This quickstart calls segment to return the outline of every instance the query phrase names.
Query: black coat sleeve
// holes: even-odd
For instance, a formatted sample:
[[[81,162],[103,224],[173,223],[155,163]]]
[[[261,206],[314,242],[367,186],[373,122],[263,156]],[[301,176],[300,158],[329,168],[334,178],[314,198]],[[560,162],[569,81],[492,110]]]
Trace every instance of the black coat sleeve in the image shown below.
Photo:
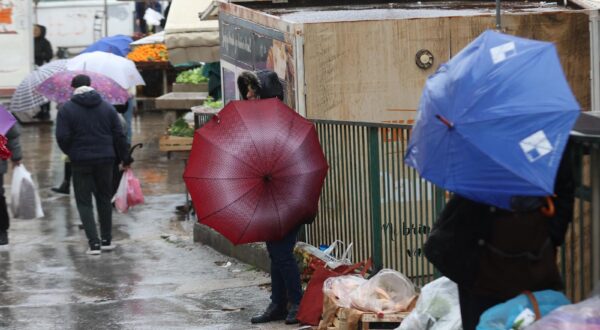
[[[575,181],[573,171],[574,165],[574,161],[571,156],[572,147],[569,143],[562,158],[557,174],[555,182],[555,196],[554,200],[555,210],[555,215],[550,219],[549,224],[550,235],[553,242],[557,247],[564,242],[565,236],[569,223],[573,221],[574,207]]]

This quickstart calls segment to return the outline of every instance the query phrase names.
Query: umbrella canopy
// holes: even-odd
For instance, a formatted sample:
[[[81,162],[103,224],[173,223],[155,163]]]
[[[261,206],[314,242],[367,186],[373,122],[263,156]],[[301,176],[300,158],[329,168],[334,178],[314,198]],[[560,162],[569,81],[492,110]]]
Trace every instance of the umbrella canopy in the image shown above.
[[[124,35],[118,35],[105,37],[97,41],[81,52],[84,53],[88,53],[96,51],[100,51],[104,52],[111,53],[118,56],[125,57],[131,50],[129,45],[133,41],[131,37]]]
[[[11,127],[15,124],[16,120],[14,117],[4,106],[0,105],[0,134],[2,135],[6,135],[6,134]]]
[[[36,108],[49,101],[45,97],[37,92],[36,89],[42,82],[54,74],[54,73],[66,70],[66,64],[67,60],[55,60],[40,67],[24,78],[15,90],[12,97],[10,105],[10,111],[15,112],[28,111]]]
[[[113,80],[101,74],[87,71],[63,71],[55,74],[43,82],[36,90],[49,99],[58,103],[63,103],[70,100],[74,90],[71,86],[72,79],[79,74],[84,74],[89,76],[91,80],[91,87],[98,91],[107,102],[114,104],[123,104],[127,102],[129,96],[126,90]]]
[[[580,108],[566,81],[555,47],[550,43],[519,38],[491,31],[486,31],[448,62],[442,65],[435,74],[428,78],[420,102],[417,120],[412,133],[405,159],[407,164],[417,169],[421,176],[437,185],[470,199],[510,210],[510,201],[513,196],[543,196],[553,194],[555,176],[571,129],[580,112]]]
[[[126,58],[108,53],[97,51],[94,52],[81,54],[69,60],[67,64],[67,69],[73,71],[75,70],[90,71],[102,74],[114,80],[122,87],[126,89],[139,85],[145,85],[144,81],[137,69],[134,62]]]
[[[277,98],[252,101],[232,101],[217,115],[195,133],[192,149],[184,174],[184,180],[192,198],[200,222],[214,228],[235,244],[263,241],[279,240],[292,229],[316,215],[319,198],[328,167],[313,124],[297,114]]]

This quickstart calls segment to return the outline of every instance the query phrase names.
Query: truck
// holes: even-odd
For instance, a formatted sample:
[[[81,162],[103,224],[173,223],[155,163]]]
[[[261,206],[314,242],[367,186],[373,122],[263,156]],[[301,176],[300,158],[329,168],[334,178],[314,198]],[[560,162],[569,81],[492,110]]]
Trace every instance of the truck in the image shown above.
[[[0,65],[0,103],[7,103],[16,87],[31,71],[33,67],[33,27],[31,19],[32,15],[32,5],[31,0],[0,0],[0,49],[2,49],[2,65]]]

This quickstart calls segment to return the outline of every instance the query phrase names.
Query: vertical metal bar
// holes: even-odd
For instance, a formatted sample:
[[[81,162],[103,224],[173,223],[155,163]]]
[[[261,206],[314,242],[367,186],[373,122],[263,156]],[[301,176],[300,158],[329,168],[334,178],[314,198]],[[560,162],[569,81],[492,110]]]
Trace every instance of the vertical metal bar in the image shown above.
[[[358,128],[355,126],[351,126],[351,135],[352,141],[351,148],[350,152],[352,157],[350,158],[352,162],[352,172],[350,185],[351,197],[352,213],[351,218],[353,219],[351,229],[352,227],[353,237],[360,237],[361,232],[358,228],[361,218],[359,210],[360,205],[357,199],[357,186],[356,182],[359,173],[356,161],[358,154],[356,151],[356,148],[359,144]],[[359,242],[354,243],[353,251],[357,251],[356,250],[355,246],[359,244]]]
[[[371,199],[370,197],[371,204],[372,252],[374,269],[378,270],[382,268],[383,260],[382,261],[381,232],[381,205],[380,188],[379,165],[378,130],[376,127],[368,127],[368,134],[369,158],[370,189]]]
[[[314,245],[322,244],[325,243],[325,231],[329,232],[331,228],[333,220],[333,214],[335,211],[335,207],[331,191],[331,188],[335,181],[335,174],[334,167],[335,159],[332,153],[332,149],[333,137],[331,133],[331,124],[324,124],[324,128],[326,139],[327,150],[327,154],[329,165],[329,170],[327,183],[326,187],[327,205],[327,216],[325,226],[322,226],[319,232],[319,236],[318,240]]]
[[[390,167],[389,144],[388,139],[388,134],[391,129],[387,128],[383,128],[379,130],[381,137],[380,147],[381,151],[380,157],[381,171],[383,176],[380,175],[384,187],[383,191],[384,195],[382,201],[379,202],[382,204],[382,225],[379,230],[383,230],[385,225],[385,232],[381,235],[386,237],[384,241],[382,237],[382,252],[384,256],[384,264],[386,268],[390,263],[390,259],[391,257],[389,251],[389,237],[387,227],[389,223],[389,211],[391,204],[391,193],[390,189],[392,185],[390,178],[391,174]]]
[[[585,254],[584,245],[585,241],[584,222],[584,203],[585,199],[582,193],[579,199],[579,213],[578,217],[579,233],[579,255],[580,289],[580,299],[584,299],[585,295],[585,279],[584,258]],[[581,183],[580,187],[582,188],[581,192],[583,192],[584,185],[583,176],[584,169],[583,165],[583,161],[581,161],[581,168],[579,172],[578,171],[579,177],[577,180]],[[583,160],[583,148],[577,148],[577,158]],[[575,277],[575,269],[573,269],[573,277]]]
[[[407,206],[409,202],[408,194],[409,192],[408,186],[406,184],[408,181],[408,175],[409,169],[405,166],[401,167],[402,193],[402,218],[400,222],[400,235],[402,242],[402,255],[403,267],[400,271],[407,275],[408,269],[409,257],[407,253],[407,249],[408,245],[407,237],[404,233],[404,227],[407,220],[409,216],[409,209]],[[405,130],[403,133],[403,140],[408,138],[408,131]],[[403,154],[407,151],[403,144],[402,148]]]
[[[370,199],[369,186],[368,163],[368,129],[365,127],[361,127],[361,153],[359,158],[360,160],[360,191],[367,195],[362,198],[361,208],[361,212],[363,215],[361,223],[361,233],[368,233],[368,231],[366,219],[370,219]],[[366,243],[362,247],[363,255],[362,253],[362,258],[371,257],[370,248]],[[365,242],[369,242],[368,238]]]
[[[591,262],[590,266],[592,270],[592,283],[598,283],[600,280],[600,142],[596,142],[590,147],[591,157],[590,161],[591,177],[591,226],[592,230],[591,235],[592,245],[591,258]]]
[[[501,7],[500,0],[496,0],[496,30],[501,30]]]
[[[352,218],[350,214],[352,206],[349,196],[350,189],[349,188],[351,175],[349,173],[349,156],[348,158],[349,150],[349,145],[351,144],[351,140],[348,137],[348,131],[350,130],[350,126],[342,126],[343,132],[343,141],[344,145],[343,148],[344,172],[343,187],[345,206],[343,232],[343,241],[347,244],[351,242],[355,241],[355,237],[351,233],[350,227],[351,227]]]

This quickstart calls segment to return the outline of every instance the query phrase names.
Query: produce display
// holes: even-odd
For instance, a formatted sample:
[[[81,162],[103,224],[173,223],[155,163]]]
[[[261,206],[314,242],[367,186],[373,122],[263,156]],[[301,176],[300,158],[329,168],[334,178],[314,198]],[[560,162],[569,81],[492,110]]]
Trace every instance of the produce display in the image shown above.
[[[221,100],[215,100],[211,97],[209,95],[203,103],[203,107],[208,107],[214,109],[219,109],[223,108],[223,101]]]
[[[189,125],[183,118],[179,118],[174,122],[168,130],[168,134],[172,136],[185,137],[193,137],[194,132],[194,128],[189,126]]]
[[[161,62],[168,61],[168,52],[164,44],[149,44],[145,45],[141,45],[134,48],[127,56],[127,58],[136,62]]]
[[[180,72],[176,78],[176,83],[195,84],[204,83],[208,82],[208,78],[207,78],[201,74],[201,67],[200,67]]]

